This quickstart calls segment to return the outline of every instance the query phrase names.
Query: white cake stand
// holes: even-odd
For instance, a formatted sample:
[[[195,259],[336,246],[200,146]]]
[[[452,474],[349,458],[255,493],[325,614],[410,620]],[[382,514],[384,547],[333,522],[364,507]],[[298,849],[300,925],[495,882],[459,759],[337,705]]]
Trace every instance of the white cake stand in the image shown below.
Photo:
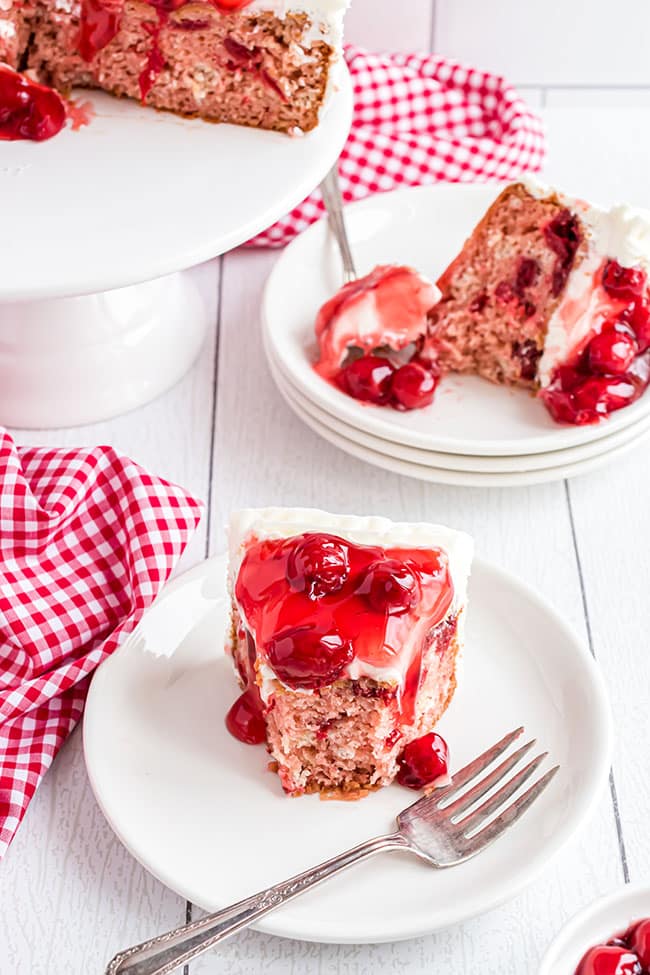
[[[77,131],[65,130],[47,143],[0,142],[0,423],[20,427],[57,427],[92,422],[133,409],[173,385],[191,365],[201,346],[207,326],[206,309],[188,268],[241,244],[289,211],[315,188],[338,157],[349,132],[352,114],[352,90],[348,72],[343,72],[319,127],[307,136],[291,138],[281,134],[181,119],[100,94],[90,96],[96,115],[88,126]]]

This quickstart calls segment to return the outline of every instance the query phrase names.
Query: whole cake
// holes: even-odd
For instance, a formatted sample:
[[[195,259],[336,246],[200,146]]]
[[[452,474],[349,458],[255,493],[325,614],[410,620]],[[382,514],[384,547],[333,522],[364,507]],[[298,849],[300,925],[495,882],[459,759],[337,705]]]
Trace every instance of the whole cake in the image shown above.
[[[453,696],[473,542],[466,534],[430,524],[393,523],[384,518],[331,515],[318,510],[272,508],[240,511],[231,519],[229,584],[232,597],[232,623],[226,647],[233,657],[242,692],[227,716],[226,725],[235,736],[249,743],[266,742],[285,791],[292,795],[313,792],[356,798],[399,777],[408,786],[424,785],[445,770],[445,743],[431,731]]]
[[[216,122],[229,122],[288,132],[311,130],[317,125],[341,50],[343,19],[348,0],[95,0],[0,0],[0,61],[6,65],[0,79],[0,132],[9,130],[9,123],[3,126],[3,89],[9,87],[8,70],[28,71],[30,78],[67,94],[73,86],[99,89],[141,100],[142,104]]]
[[[381,325],[386,316],[376,313],[371,326],[367,293],[378,289],[372,274],[356,282],[356,294],[340,292],[343,301],[330,300],[319,313],[316,328],[320,352],[317,370],[356,398],[405,410],[429,404],[439,376],[448,372],[477,374],[496,383],[522,386],[538,392],[555,421],[579,424],[592,423],[637,399],[650,382],[650,212],[621,205],[604,210],[537,184],[519,182],[504,188],[438,282],[439,295],[414,331],[411,316],[392,316],[390,331]],[[364,303],[364,332],[373,336],[372,348],[352,326],[354,304]]]

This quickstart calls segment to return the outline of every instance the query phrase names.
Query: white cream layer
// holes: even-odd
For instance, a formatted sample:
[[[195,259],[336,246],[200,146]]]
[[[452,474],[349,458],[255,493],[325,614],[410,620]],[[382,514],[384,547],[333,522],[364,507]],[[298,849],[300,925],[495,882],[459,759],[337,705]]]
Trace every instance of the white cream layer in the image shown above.
[[[250,538],[261,539],[287,538],[307,532],[325,532],[338,535],[353,543],[383,547],[438,548],[446,553],[455,595],[447,616],[459,614],[466,602],[468,581],[473,553],[473,540],[466,534],[443,526],[426,523],[393,522],[386,518],[331,514],[317,509],[289,508],[268,508],[264,509],[245,509],[232,514],[229,529],[229,582],[232,593]],[[387,683],[402,685],[414,652],[419,648],[427,626],[425,619],[421,626],[416,624],[405,638],[401,633],[400,653],[391,667],[377,668],[355,658],[346,670],[347,676],[354,680],[364,677]],[[263,700],[267,701],[273,692],[273,683],[279,679],[267,664],[261,668],[262,685],[260,689]]]
[[[343,25],[345,13],[350,4],[350,0],[256,0],[255,0],[243,9],[242,13],[259,12],[269,12],[283,19],[290,13],[306,13],[311,22],[311,26],[304,39],[308,43],[319,40],[323,40],[338,51],[341,47],[343,38]]]
[[[594,274],[606,258],[614,259],[624,267],[640,267],[650,273],[650,210],[618,204],[606,209],[566,195],[531,178],[520,180],[530,194],[541,200],[553,195],[571,211],[577,213],[587,233],[587,250],[582,262],[569,276],[564,294],[549,323],[544,352],[540,362],[538,376],[542,387],[548,385],[555,368],[564,362],[588,335],[605,321],[614,303],[600,286],[594,287]]]

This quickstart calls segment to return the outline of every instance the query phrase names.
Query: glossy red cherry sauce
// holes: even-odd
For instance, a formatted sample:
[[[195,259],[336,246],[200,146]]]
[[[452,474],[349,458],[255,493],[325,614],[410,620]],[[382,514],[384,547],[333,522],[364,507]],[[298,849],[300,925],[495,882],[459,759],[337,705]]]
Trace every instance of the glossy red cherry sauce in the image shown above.
[[[447,776],[449,769],[449,755],[447,743],[439,734],[432,732],[412,741],[406,745],[398,761],[397,781],[404,786],[414,789],[422,789]]]
[[[635,922],[623,933],[614,937],[607,942],[593,947],[586,952],[577,968],[575,975],[650,975],[650,919],[644,919]]]
[[[67,115],[65,101],[52,89],[39,84],[4,65],[0,65],[0,140],[19,140],[44,141],[57,134],[64,126]]]
[[[400,688],[378,688],[396,700],[402,723],[412,722],[420,679],[422,649],[431,629],[443,621],[453,601],[453,586],[444,552],[434,549],[385,548],[353,544],[338,536],[322,533],[306,533],[288,539],[252,540],[241,565],[235,587],[235,598],[243,618],[257,640],[257,653],[282,683],[291,688],[315,692],[353,671],[359,694],[366,691],[355,678],[375,675],[383,669],[399,670],[404,676]],[[240,665],[240,674],[247,689],[255,685],[255,648],[249,636],[249,653],[245,668]],[[442,653],[449,641],[438,643]]]
[[[597,422],[614,411],[632,403],[644,392],[650,381],[650,299],[646,272],[638,268],[625,268],[613,260],[605,260],[596,273],[594,281],[595,294],[600,295],[598,313],[604,322],[574,352],[570,360],[556,369],[549,386],[541,391],[541,397],[552,417],[559,422],[583,425]]]

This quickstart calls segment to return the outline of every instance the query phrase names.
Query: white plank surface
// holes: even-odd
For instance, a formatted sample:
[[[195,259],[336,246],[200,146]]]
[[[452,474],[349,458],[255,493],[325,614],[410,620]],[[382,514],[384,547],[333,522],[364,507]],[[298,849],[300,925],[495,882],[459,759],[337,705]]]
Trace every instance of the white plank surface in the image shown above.
[[[58,444],[110,443],[211,502],[210,512],[184,560],[185,566],[224,546],[223,525],[231,508],[241,504],[316,504],[336,510],[374,511],[393,516],[442,520],[475,534],[478,552],[513,570],[542,591],[591,644],[609,680],[619,735],[614,773],[621,814],[620,828],[633,880],[650,872],[650,843],[646,823],[650,795],[645,770],[650,760],[650,727],[646,718],[650,663],[645,634],[647,551],[650,541],[650,511],[645,501],[650,470],[647,456],[627,458],[617,469],[563,484],[513,491],[454,490],[408,481],[355,462],[321,441],[293,417],[274,388],[263,361],[257,313],[262,285],[275,255],[239,251],[196,272],[214,303],[214,328],[199,362],[179,386],[147,407],[113,421],[76,430],[16,434],[19,440]],[[586,195],[627,197],[649,204],[650,116],[641,93],[621,112],[620,89],[596,97],[576,91],[575,85],[650,84],[650,69],[639,45],[647,34],[648,5],[639,0],[622,0],[617,9],[618,24],[632,17],[637,29],[626,33],[626,42],[596,58],[590,38],[601,45],[609,39],[609,4],[548,0],[543,18],[511,0],[480,4],[472,0],[355,0],[349,23],[349,39],[373,48],[428,48],[432,29],[438,50],[511,75],[520,84],[544,86],[531,93],[531,103],[546,101],[550,144],[549,175]],[[74,734],[47,775],[0,869],[0,975],[100,975],[108,958],[120,947],[180,922],[187,905],[151,878],[116,841],[93,800],[84,770],[79,733]],[[606,793],[583,833],[524,895],[484,917],[432,937],[396,945],[339,947],[301,944],[248,932],[192,965],[190,975],[356,975],[447,972],[458,975],[532,975],[547,942],[569,913],[623,880],[623,861],[611,793]],[[559,14],[580,18],[580,38],[569,59],[554,27]],[[607,137],[619,132],[635,133],[633,138]],[[219,309],[219,267],[224,267]],[[555,93],[553,85],[574,86]]]
[[[643,0],[618,0],[614,8],[609,0],[548,0],[526,3],[516,0],[492,0],[482,3],[477,0],[437,0],[434,38],[436,51],[508,76],[516,84],[568,85],[575,84],[605,87],[611,85],[650,85],[650,61],[647,56],[650,27],[650,5]],[[618,31],[622,27],[625,43],[618,43]]]

